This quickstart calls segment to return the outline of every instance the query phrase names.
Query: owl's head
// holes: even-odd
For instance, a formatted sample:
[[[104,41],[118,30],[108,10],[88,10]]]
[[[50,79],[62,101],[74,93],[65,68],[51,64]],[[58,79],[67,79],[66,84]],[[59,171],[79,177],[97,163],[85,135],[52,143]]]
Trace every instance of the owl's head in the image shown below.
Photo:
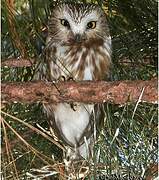
[[[107,21],[106,16],[104,12],[98,5],[92,4],[72,4],[65,3],[55,6],[51,14],[51,18],[48,25],[49,31],[49,36],[55,40],[59,40],[63,42],[69,43],[69,42],[73,43],[77,43],[89,41],[91,39],[104,39],[108,37],[109,37],[109,30]]]

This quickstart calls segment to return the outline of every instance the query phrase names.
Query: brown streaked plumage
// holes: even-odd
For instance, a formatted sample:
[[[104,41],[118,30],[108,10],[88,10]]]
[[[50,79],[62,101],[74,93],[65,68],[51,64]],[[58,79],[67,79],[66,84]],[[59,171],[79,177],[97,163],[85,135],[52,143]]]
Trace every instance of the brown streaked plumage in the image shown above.
[[[45,51],[46,57],[47,70],[44,71],[48,80],[58,80],[62,75],[67,79],[71,77],[76,81],[89,80],[101,80],[107,78],[109,75],[109,70],[111,62],[111,40],[108,25],[104,11],[98,6],[94,4],[68,4],[64,3],[54,7],[48,24],[48,34]],[[101,105],[85,104],[80,103],[71,105],[66,103],[52,104],[43,105],[47,113],[49,121],[53,124],[52,127],[57,135],[67,147],[66,159],[71,162],[74,160],[84,158],[90,158],[92,155],[92,148],[95,140],[96,132],[96,128],[98,129],[102,123],[102,114]]]

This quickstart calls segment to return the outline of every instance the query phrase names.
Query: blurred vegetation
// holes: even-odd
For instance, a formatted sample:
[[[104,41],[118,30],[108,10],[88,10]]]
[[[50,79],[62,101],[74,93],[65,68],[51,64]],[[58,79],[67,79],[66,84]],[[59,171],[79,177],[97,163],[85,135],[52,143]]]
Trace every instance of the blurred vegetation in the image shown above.
[[[142,178],[157,176],[157,171],[153,170],[158,162],[157,151],[157,106],[145,103],[129,104],[122,106],[110,104],[105,104],[105,126],[95,147],[95,154],[96,168],[93,168],[92,172],[88,178],[92,179],[96,170],[96,179],[114,175],[119,178],[133,176]],[[113,65],[112,70],[112,80],[136,80],[138,79],[147,80],[157,76],[157,0],[104,0],[84,0],[81,2],[90,2],[97,3],[105,9],[108,18],[112,40],[113,51],[112,56]],[[56,164],[62,162],[62,150],[57,146],[48,138],[42,136],[38,131],[44,129],[48,132],[48,125],[40,104],[36,104],[28,105],[15,102],[14,104],[7,104],[2,110],[2,119],[1,123],[2,131],[2,175],[4,179],[30,179],[26,176],[26,172],[31,173],[31,169],[39,169],[47,165],[51,166],[56,171],[58,171]],[[16,58],[20,57],[31,58],[35,58],[39,62],[39,56],[45,43],[45,38],[46,34],[44,30],[47,24],[47,21],[50,15],[50,8],[53,1],[49,0],[2,0],[1,13],[2,30],[1,39],[1,57],[3,61],[9,58]],[[28,81],[32,80],[35,68],[34,66],[25,68],[14,68],[2,67],[1,72],[2,82],[11,81]],[[21,138],[24,137],[25,141]]]

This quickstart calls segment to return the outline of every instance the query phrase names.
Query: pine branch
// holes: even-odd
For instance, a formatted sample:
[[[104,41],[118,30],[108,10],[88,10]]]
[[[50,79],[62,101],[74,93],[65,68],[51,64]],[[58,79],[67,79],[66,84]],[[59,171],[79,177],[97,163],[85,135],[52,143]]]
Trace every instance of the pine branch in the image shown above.
[[[153,79],[149,81],[136,80],[138,81],[117,81],[113,82],[97,81],[89,81],[75,82],[71,81],[67,82],[61,82],[54,84],[50,82],[37,81],[31,82],[22,82],[2,83],[1,92],[2,90],[2,101],[12,102],[16,101],[26,103],[41,102],[48,103],[46,102],[52,103],[67,102],[67,103],[72,102],[96,103],[110,102],[116,104],[123,104],[129,102],[137,102],[139,98],[142,94],[140,101],[143,102],[153,103],[157,103],[158,96],[157,85],[157,79]]]

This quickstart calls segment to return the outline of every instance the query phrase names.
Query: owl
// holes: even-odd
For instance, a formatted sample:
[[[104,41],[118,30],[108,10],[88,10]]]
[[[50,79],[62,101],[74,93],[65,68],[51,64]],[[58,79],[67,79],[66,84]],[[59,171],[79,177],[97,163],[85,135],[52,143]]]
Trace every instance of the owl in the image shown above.
[[[111,39],[109,31],[108,24],[105,13],[97,4],[81,4],[77,3],[73,4],[65,3],[58,3],[53,9],[48,24],[48,34],[46,42],[45,55],[45,59],[46,67],[44,71],[44,76],[47,80],[57,82],[61,80],[62,76],[66,81],[71,79],[75,81],[86,81],[84,80],[95,81],[102,80],[108,78],[111,62]],[[44,108],[47,114],[50,125],[58,138],[62,141],[66,148],[65,158],[68,163],[76,160],[90,158],[94,155],[92,150],[98,133],[103,122],[101,105],[87,104],[72,102],[73,103],[44,104]]]

